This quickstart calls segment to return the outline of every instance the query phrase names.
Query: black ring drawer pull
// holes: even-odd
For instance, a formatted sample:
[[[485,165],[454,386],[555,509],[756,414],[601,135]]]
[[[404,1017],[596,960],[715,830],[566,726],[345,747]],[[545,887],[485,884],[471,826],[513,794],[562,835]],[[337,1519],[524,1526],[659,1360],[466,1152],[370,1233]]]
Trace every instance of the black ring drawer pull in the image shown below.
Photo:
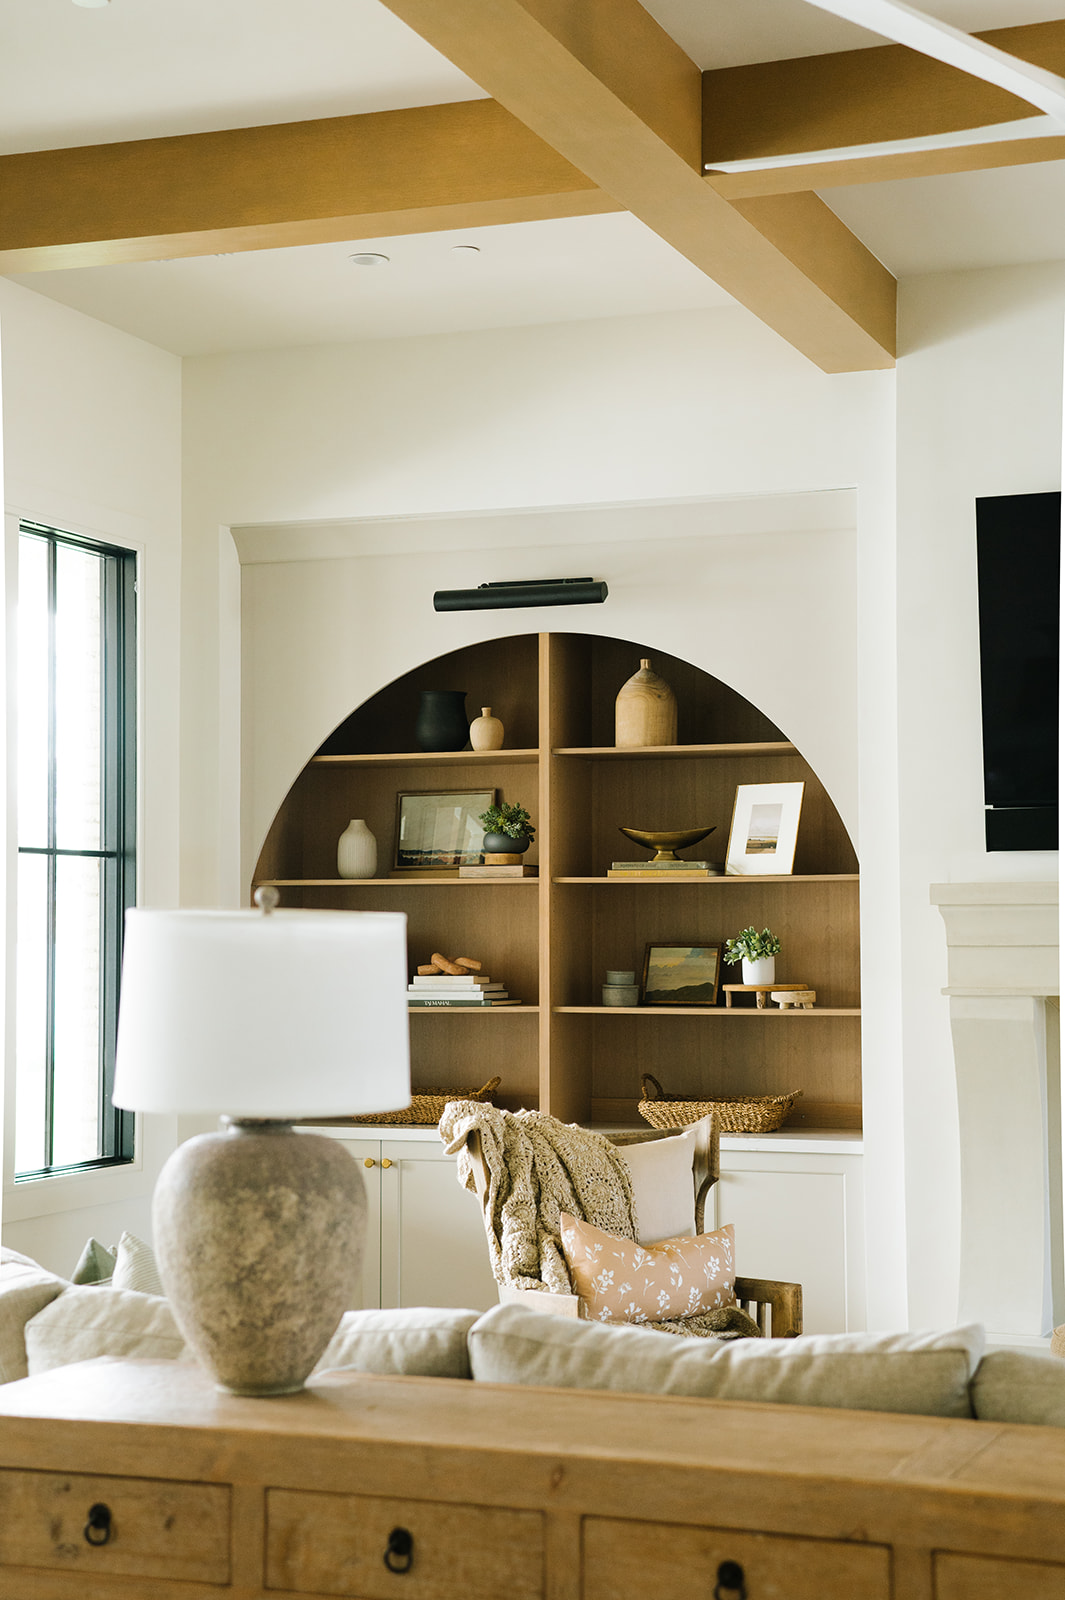
[[[733,1595],[738,1600],[747,1600],[748,1593],[745,1582],[743,1567],[734,1561],[723,1561],[718,1567],[716,1584],[713,1593],[713,1600],[732,1600]]]
[[[414,1542],[412,1534],[406,1528],[396,1527],[389,1534],[387,1547],[384,1556],[384,1564],[392,1573],[404,1573],[410,1570],[413,1562],[413,1550]]]
[[[83,1531],[85,1540],[92,1546],[102,1546],[108,1543],[112,1533],[111,1510],[106,1504],[97,1503],[90,1506],[87,1522]]]

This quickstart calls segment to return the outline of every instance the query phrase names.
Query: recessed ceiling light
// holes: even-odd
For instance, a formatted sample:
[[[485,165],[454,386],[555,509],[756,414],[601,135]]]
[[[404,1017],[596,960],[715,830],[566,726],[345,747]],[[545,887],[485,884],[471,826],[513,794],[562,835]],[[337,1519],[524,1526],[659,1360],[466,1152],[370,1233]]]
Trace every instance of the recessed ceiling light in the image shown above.
[[[73,0],[73,3],[83,8],[101,8],[107,6],[111,0]]]
[[[376,267],[388,264],[390,260],[389,256],[381,253],[367,252],[359,252],[349,256],[350,262],[361,267]]]
[[[465,259],[469,259],[476,258],[481,252],[479,247],[468,244],[458,244],[451,247],[451,253],[456,256]]]

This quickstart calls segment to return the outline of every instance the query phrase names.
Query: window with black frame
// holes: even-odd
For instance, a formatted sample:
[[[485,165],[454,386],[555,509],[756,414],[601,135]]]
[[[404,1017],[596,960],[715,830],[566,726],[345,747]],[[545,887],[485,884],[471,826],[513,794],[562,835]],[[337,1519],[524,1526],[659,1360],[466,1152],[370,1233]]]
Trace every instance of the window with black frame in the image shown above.
[[[133,1158],[133,1116],[111,1104],[124,911],[135,899],[136,610],[135,555],[127,551],[26,522],[20,525],[18,572],[18,873],[17,892],[15,1177],[23,1181],[59,1172],[125,1162]]]

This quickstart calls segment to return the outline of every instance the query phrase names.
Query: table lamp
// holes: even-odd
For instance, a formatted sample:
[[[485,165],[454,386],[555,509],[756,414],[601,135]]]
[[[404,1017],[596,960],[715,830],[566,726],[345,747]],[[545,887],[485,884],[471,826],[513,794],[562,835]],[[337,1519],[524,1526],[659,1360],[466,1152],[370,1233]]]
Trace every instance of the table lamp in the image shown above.
[[[293,1130],[293,1120],[396,1109],[410,1104],[405,914],[275,910],[277,890],[259,890],[260,911],[133,910],[127,913],[114,1094],[115,1105],[147,1112],[222,1115],[223,1129],[179,1144],[161,1171],[153,1200],[153,1229],[160,1274],[178,1326],[192,1350],[222,1388],[239,1394],[276,1395],[300,1390],[353,1299],[361,1271],[366,1205],[361,1171],[338,1141]]]

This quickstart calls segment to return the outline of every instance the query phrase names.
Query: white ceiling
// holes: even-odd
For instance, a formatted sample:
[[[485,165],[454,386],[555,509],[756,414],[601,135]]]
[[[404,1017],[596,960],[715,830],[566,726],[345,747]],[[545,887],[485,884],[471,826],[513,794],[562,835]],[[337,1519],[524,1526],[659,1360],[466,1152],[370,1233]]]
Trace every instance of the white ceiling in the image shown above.
[[[180,354],[401,336],[715,305],[729,298],[633,218],[622,214],[215,257],[16,275],[14,280]],[[481,97],[481,91],[374,0],[116,0],[91,10],[64,0],[0,0],[0,153],[295,120]],[[891,269],[899,275],[1065,257],[1065,162],[825,192],[825,200]],[[702,68],[874,45],[881,40],[801,0],[644,0],[646,6]],[[969,31],[1065,16],[1065,0],[922,0],[922,9]],[[346,259],[359,248],[389,255],[386,267],[359,270]],[[456,243],[478,244],[479,256],[453,254]]]

